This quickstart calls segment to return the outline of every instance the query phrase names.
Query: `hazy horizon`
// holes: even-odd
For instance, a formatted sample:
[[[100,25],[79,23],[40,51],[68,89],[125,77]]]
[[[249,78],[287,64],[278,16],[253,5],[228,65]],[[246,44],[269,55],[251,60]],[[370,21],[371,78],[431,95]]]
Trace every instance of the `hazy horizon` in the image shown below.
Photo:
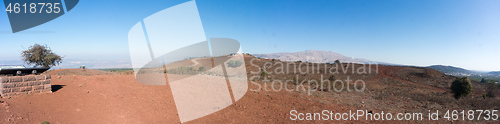
[[[54,67],[54,69],[71,68],[79,68],[79,66],[86,66],[86,68],[95,69],[119,68],[132,68],[130,60],[99,60],[77,59],[64,59],[63,63],[59,65]],[[28,66],[20,59],[18,60],[4,61],[0,61],[0,65],[23,65]],[[475,70],[462,67],[453,65],[441,64],[434,64],[436,65],[451,66],[461,68],[472,71],[481,72],[485,72],[500,71],[500,70]],[[377,61],[380,62],[394,64],[394,65],[411,66],[426,67],[431,66],[433,65],[415,65],[400,63],[394,63],[383,61]],[[303,50],[305,51],[287,52],[276,52],[279,53],[292,53],[310,51],[308,50]],[[275,54],[273,53],[249,53],[252,54]],[[345,57],[350,57],[358,59],[365,59],[363,58],[354,57],[350,56],[347,56]],[[328,52],[332,52],[336,53],[338,52],[330,51],[325,51]],[[323,51],[321,50],[312,50],[315,51]],[[339,53],[337,53],[343,55],[345,54]],[[15,64],[18,63],[20,64]]]

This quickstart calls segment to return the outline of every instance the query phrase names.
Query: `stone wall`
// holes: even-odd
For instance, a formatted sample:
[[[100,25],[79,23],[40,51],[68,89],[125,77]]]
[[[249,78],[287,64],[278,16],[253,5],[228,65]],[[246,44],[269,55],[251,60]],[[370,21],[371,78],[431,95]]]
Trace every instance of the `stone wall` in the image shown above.
[[[52,92],[51,89],[51,79],[50,75],[43,74],[45,75],[36,75],[14,76],[1,76],[0,79],[0,95],[3,97],[7,97],[21,95],[25,94],[44,93],[48,93]]]

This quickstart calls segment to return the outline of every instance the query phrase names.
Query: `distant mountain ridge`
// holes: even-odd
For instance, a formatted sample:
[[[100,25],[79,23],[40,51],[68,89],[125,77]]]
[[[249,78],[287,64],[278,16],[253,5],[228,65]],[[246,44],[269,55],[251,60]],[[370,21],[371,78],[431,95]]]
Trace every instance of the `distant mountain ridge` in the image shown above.
[[[500,71],[483,72],[473,71],[457,67],[441,65],[431,65],[433,66],[428,66],[426,67],[431,68],[445,73],[446,74],[456,76],[468,76],[469,78],[470,79],[478,82],[484,79],[495,81],[500,81]]]
[[[384,62],[380,62],[359,58],[348,57],[338,53],[330,51],[310,50],[305,50],[307,51],[295,52],[292,53],[288,52],[277,53],[263,54],[253,54],[254,56],[262,58],[274,59],[278,59],[282,61],[304,61],[316,63],[332,63],[338,60],[344,63],[352,63],[373,64],[394,65],[398,64],[393,64]],[[449,66],[443,65],[430,65],[432,66],[425,66],[448,74],[481,74],[496,75],[500,75],[500,71],[488,72],[478,72],[465,69],[458,67]],[[398,65],[400,66],[406,66],[404,65]]]
[[[493,71],[491,72],[487,73],[489,74],[496,75],[500,75],[500,71]]]
[[[433,66],[428,66],[426,67],[430,68],[446,73],[460,73],[467,74],[474,73],[473,71],[467,70],[462,68],[450,66],[440,65],[431,65]]]
[[[343,63],[355,63],[370,64],[368,63],[375,64],[385,64],[390,65],[390,63],[379,62],[358,58],[348,57],[341,54],[329,51],[310,50],[306,50],[306,51],[290,53],[286,52],[281,53],[261,54],[253,54],[254,56],[262,58],[274,59],[278,59],[282,61],[304,61],[316,63],[332,63],[338,60]]]

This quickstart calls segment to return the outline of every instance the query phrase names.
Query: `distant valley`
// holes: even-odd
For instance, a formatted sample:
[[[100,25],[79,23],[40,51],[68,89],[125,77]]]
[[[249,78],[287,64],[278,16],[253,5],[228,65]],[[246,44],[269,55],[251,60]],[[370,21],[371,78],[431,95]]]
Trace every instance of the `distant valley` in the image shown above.
[[[484,72],[474,71],[461,68],[457,67],[440,65],[433,65],[427,67],[430,68],[443,72],[448,75],[459,76],[467,76],[472,80],[479,82],[483,79],[487,80],[491,80],[495,82],[500,82],[500,71]]]

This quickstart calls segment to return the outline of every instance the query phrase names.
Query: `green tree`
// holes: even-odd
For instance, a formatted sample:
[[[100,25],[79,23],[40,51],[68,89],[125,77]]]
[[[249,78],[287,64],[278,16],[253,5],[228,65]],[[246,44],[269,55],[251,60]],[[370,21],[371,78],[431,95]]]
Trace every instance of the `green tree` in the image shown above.
[[[458,99],[461,97],[466,96],[472,93],[473,89],[472,88],[471,81],[467,78],[469,77],[460,77],[453,81],[450,88],[454,94],[454,96],[457,100]]]
[[[486,83],[488,82],[484,79],[486,78],[482,78],[480,82],[482,83]]]
[[[336,63],[340,64],[340,61],[339,60],[335,60],[335,64]]]
[[[44,45],[34,44],[34,45],[29,47],[29,49],[22,51],[21,56],[22,56],[22,60],[25,61],[26,64],[30,65],[34,64],[34,66],[49,67],[57,65],[61,63],[62,63],[62,57],[52,52],[52,51],[48,46]]]

